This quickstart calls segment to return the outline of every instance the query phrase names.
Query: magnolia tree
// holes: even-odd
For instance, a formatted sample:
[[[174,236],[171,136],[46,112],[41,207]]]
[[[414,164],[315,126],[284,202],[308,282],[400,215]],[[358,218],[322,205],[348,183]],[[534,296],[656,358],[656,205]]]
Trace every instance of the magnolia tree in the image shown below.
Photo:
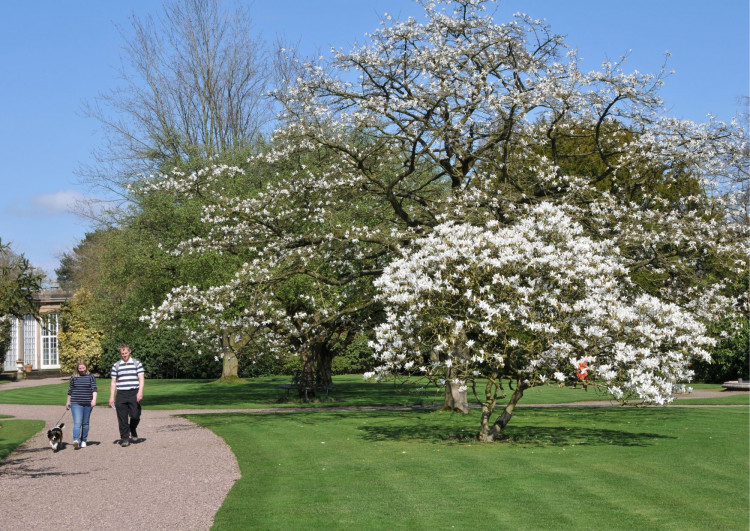
[[[546,203],[527,209],[508,227],[492,221],[480,226],[449,222],[438,226],[430,235],[417,241],[392,263],[377,282],[389,318],[377,328],[377,341],[372,343],[382,364],[376,371],[377,377],[398,373],[416,373],[437,382],[449,371],[454,375],[453,385],[472,388],[482,405],[480,440],[493,441],[508,422],[525,389],[551,382],[566,383],[574,373],[579,380],[596,382],[618,398],[637,397],[648,403],[667,404],[672,398],[672,383],[690,378],[689,360],[710,358],[705,349],[714,341],[705,336],[705,328],[691,313],[642,292],[630,281],[625,263],[614,242],[586,237],[583,227],[557,206]],[[491,425],[491,418],[499,396],[505,396],[505,381],[513,392],[505,411]]]
[[[201,195],[207,203],[203,213],[208,235],[184,242],[174,250],[174,254],[232,252],[239,248],[256,256],[243,265],[229,282],[203,290],[191,284],[173,289],[161,305],[144,318],[154,326],[179,326],[193,343],[209,349],[223,359],[225,379],[236,375],[238,349],[251,345],[264,354],[291,347],[301,358],[304,380],[330,385],[332,344],[345,345],[367,322],[367,316],[375,304],[372,278],[383,270],[380,264],[386,255],[375,240],[352,245],[353,227],[374,216],[353,191],[334,197],[320,187],[319,179],[302,163],[300,168],[274,168],[278,173],[275,179],[261,190],[244,197],[224,196],[227,182],[244,171],[234,167],[216,166],[188,174],[174,173],[157,178],[146,186],[183,195]],[[256,172],[270,171],[257,160],[249,163]]]
[[[260,187],[238,196],[225,185],[240,169],[215,166],[190,174],[176,172],[150,179],[147,186],[181,195],[198,196],[206,203],[203,220],[209,235],[182,243],[176,253],[243,252],[256,257],[238,270],[234,281],[208,289],[179,288],[148,317],[154,324],[183,318],[188,311],[219,325],[231,316],[232,329],[265,330],[311,357],[326,350],[329,340],[354,327],[370,327],[386,319],[377,348],[400,317],[388,295],[378,303],[372,283],[395,258],[422,249],[424,238],[443,238],[472,226],[491,232],[517,227],[523,216],[552,215],[548,204],[563,205],[572,225],[611,263],[622,303],[645,314],[644,305],[659,299],[667,308],[682,308],[705,322],[734,309],[723,282],[747,268],[746,226],[730,221],[734,198],[747,179],[741,128],[714,121],[698,124],[668,118],[657,92],[667,74],[648,75],[624,72],[624,63],[604,63],[599,71],[581,72],[576,55],[541,22],[522,16],[500,25],[484,9],[493,2],[478,0],[421,1],[425,22],[385,20],[364,45],[335,52],[329,68],[301,64],[295,84],[275,94],[285,110],[268,150],[249,161],[243,171],[257,173]],[[446,387],[446,405],[465,409],[464,383],[458,369],[441,361]],[[469,353],[487,338],[445,334],[452,353]],[[441,328],[444,319],[435,311],[425,314],[424,326]],[[418,352],[440,359],[427,339]],[[607,374],[597,356],[597,379]],[[582,358],[581,343],[567,357]],[[571,377],[570,367],[560,365],[556,370]],[[655,339],[654,352],[667,349]],[[379,304],[389,305],[389,314],[381,313]],[[596,326],[575,333],[582,338]],[[230,315],[215,309],[233,307]],[[541,202],[548,210],[533,210]],[[626,385],[622,396],[634,390]]]
[[[283,147],[280,157],[304,148],[324,146],[339,158],[333,172],[315,174],[331,198],[344,188],[354,189],[382,207],[390,230],[375,237],[389,253],[447,221],[482,223],[492,219],[504,225],[513,222],[516,207],[544,201],[581,206],[573,212],[591,238],[612,240],[629,266],[629,279],[647,293],[695,310],[708,319],[728,310],[722,281],[747,266],[739,246],[747,228],[729,223],[726,216],[743,179],[742,130],[719,122],[699,124],[668,118],[658,94],[667,72],[651,75],[624,72],[624,63],[604,63],[600,71],[580,72],[577,55],[544,25],[521,15],[507,24],[496,24],[484,9],[493,2],[463,0],[452,2],[423,1],[426,22],[385,20],[366,45],[335,53],[332,70],[310,67],[291,90],[282,95],[289,124],[276,134]],[[373,240],[373,231],[356,223],[348,232],[352,245]],[[351,142],[355,130],[361,143]],[[446,387],[452,386],[449,368]]]
[[[186,340],[198,348],[199,353],[213,356],[222,363],[222,380],[229,381],[238,379],[239,358],[241,351],[255,339],[259,329],[265,331],[263,315],[253,314],[244,303],[248,294],[240,286],[231,282],[217,288],[204,291],[193,285],[181,286],[172,290],[158,309],[154,308],[150,316],[141,318],[146,321],[152,319],[154,326],[167,322],[167,326],[182,331]]]

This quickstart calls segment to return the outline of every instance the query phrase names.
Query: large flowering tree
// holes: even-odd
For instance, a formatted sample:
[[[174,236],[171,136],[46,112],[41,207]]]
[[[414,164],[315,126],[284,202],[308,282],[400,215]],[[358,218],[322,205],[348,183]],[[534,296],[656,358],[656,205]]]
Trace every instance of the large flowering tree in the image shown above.
[[[264,354],[290,348],[300,355],[305,381],[330,384],[333,347],[347,344],[367,323],[375,304],[372,279],[381,272],[386,254],[377,239],[356,241],[353,226],[382,223],[354,190],[332,194],[316,174],[319,169],[306,164],[332,164],[323,152],[318,157],[290,158],[297,164],[277,163],[270,169],[261,156],[251,160],[249,170],[263,175],[276,172],[267,185],[242,197],[226,195],[227,183],[245,171],[235,167],[215,166],[189,174],[172,173],[168,178],[161,177],[147,186],[206,199],[204,221],[208,230],[207,236],[184,241],[174,253],[232,253],[241,248],[250,258],[228,282],[205,289],[192,284],[175,288],[147,318],[155,325],[173,324],[182,327],[191,341],[214,352],[223,359],[223,378],[236,376],[238,351],[249,346]],[[335,167],[326,167],[326,173],[336,171]]]
[[[540,203],[566,205],[565,214],[588,241],[607,243],[596,257],[618,256],[618,280],[625,304],[635,305],[640,295],[682,308],[705,321],[733,308],[724,291],[725,280],[748,266],[741,245],[748,228],[731,222],[735,193],[748,182],[740,128],[714,121],[702,125],[668,118],[657,92],[667,73],[652,75],[624,72],[624,63],[604,63],[599,71],[581,72],[576,54],[543,23],[521,16],[499,25],[484,9],[493,2],[481,0],[421,1],[426,20],[392,21],[388,15],[366,44],[335,53],[329,69],[303,64],[294,85],[276,94],[285,109],[269,150],[250,161],[244,170],[257,173],[263,186],[244,195],[228,194],[225,184],[239,169],[214,166],[191,174],[174,173],[149,181],[149,186],[206,200],[203,220],[209,235],[184,242],[176,252],[232,252],[240,248],[257,257],[238,270],[234,281],[211,289],[179,288],[149,316],[154,324],[181,317],[187,307],[222,326],[218,309],[233,306],[231,331],[266,329],[309,354],[324,352],[329,341],[349,328],[402,317],[395,305],[383,315],[374,296],[373,281],[393,259],[429,238],[478,227],[494,230],[515,226]],[[459,398],[465,385],[455,368],[444,364],[448,406],[466,408]],[[480,339],[444,336],[453,352],[466,354]],[[424,334],[420,352],[432,352],[434,347]],[[305,286],[290,297],[290,286]],[[427,316],[442,323],[437,312]]]
[[[682,308],[647,294],[633,284],[615,242],[593,239],[562,209],[546,202],[524,210],[514,223],[503,227],[495,220],[480,226],[450,222],[437,226],[430,235],[413,243],[401,258],[391,263],[377,283],[385,302],[388,320],[377,328],[376,355],[382,363],[377,374],[415,373],[437,382],[450,370],[456,386],[472,388],[482,405],[480,440],[493,441],[510,419],[514,409],[526,389],[549,382],[565,383],[573,378],[603,386],[617,398],[637,397],[647,402],[663,404],[671,400],[673,382],[689,379],[689,360],[710,358],[706,348],[714,342],[705,335],[705,326]],[[502,415],[490,423],[499,396],[505,396],[505,381],[513,393]]]

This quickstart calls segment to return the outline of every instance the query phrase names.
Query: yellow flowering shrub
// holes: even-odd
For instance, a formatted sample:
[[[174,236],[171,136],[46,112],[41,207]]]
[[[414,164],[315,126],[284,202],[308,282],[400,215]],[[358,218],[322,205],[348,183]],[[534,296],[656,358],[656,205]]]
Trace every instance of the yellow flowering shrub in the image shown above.
[[[91,294],[85,290],[79,290],[74,295],[73,299],[67,304],[62,313],[62,328],[58,335],[59,355],[61,371],[72,373],[75,368],[77,360],[82,359],[86,361],[90,370],[93,371],[100,363],[103,351],[101,343],[102,332],[93,328],[90,324],[86,311],[87,306],[91,300]]]

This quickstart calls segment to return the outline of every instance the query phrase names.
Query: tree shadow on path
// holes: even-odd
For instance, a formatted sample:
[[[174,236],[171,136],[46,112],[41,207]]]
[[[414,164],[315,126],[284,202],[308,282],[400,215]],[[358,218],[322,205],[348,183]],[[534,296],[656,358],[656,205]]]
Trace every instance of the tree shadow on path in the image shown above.
[[[51,465],[49,466],[44,465],[34,458],[34,454],[38,452],[50,452],[50,448],[23,448],[21,447],[16,450],[14,458],[9,459],[7,458],[0,462],[0,475],[12,478],[19,477],[24,477],[38,479],[53,477],[64,477],[89,474],[88,470],[74,471],[63,471]]]

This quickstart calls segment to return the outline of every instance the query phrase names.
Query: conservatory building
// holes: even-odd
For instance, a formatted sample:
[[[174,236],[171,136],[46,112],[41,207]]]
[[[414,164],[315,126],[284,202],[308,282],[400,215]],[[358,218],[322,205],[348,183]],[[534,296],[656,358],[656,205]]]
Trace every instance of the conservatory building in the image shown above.
[[[36,297],[39,307],[39,316],[25,315],[23,319],[13,318],[11,322],[11,341],[5,357],[3,372],[51,370],[60,368],[58,349],[58,333],[60,321],[60,311],[63,303],[71,298],[71,293],[58,289],[48,289],[40,292]]]

